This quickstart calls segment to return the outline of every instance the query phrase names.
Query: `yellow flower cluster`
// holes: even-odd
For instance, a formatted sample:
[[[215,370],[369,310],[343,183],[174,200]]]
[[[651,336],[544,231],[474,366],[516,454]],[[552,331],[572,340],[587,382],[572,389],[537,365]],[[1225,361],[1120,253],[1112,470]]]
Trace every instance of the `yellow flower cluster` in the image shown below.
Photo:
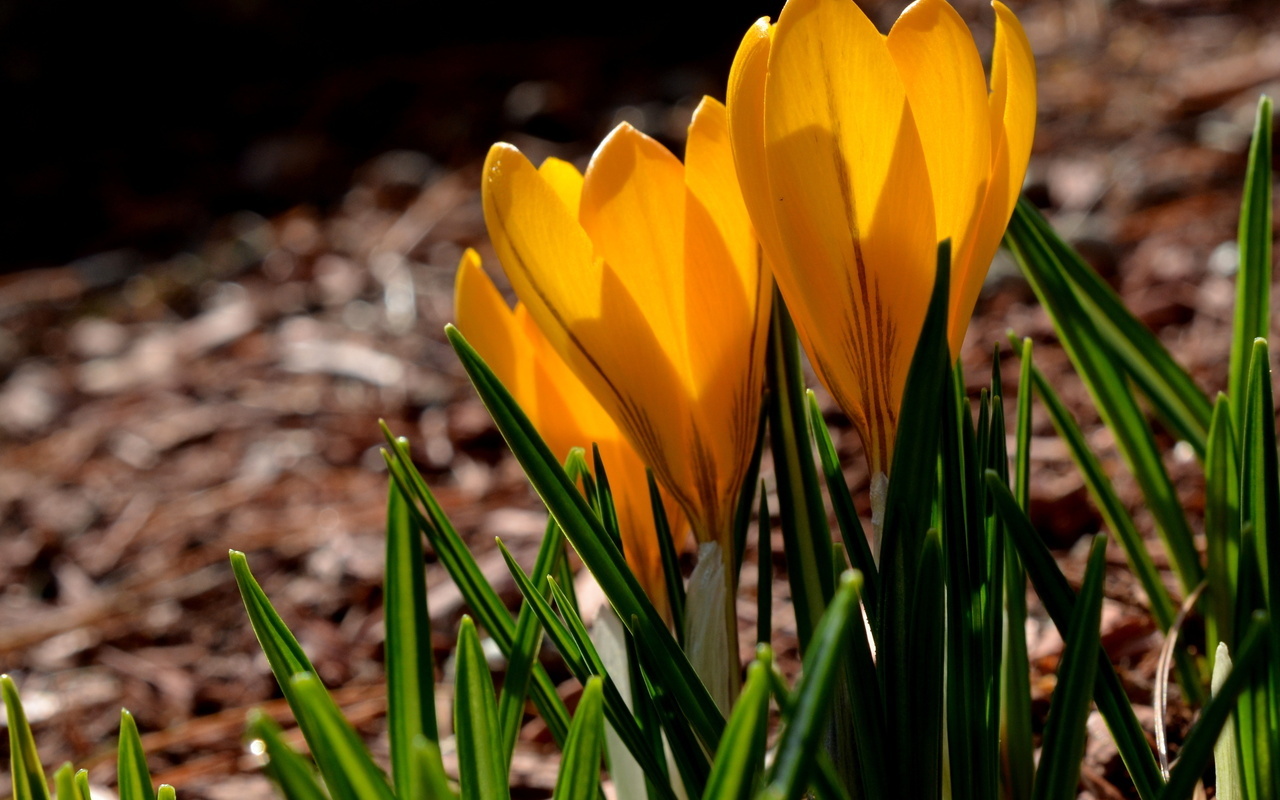
[[[692,118],[684,161],[624,123],[604,139],[584,174],[554,158],[536,168],[512,145],[495,144],[484,167],[483,206],[493,245],[521,304],[509,310],[469,252],[458,277],[458,322],[559,454],[598,441],[618,499],[627,556],[651,593],[662,584],[643,476],[647,463],[700,542],[717,542],[728,559],[733,511],[753,446],[761,403],[771,292],[775,278],[815,370],[862,436],[872,474],[888,472],[904,383],[933,283],[937,243],[948,238],[954,244],[949,339],[957,355],[981,284],[1015,204],[1029,157],[1035,119],[1035,73],[1030,47],[1014,15],[995,1],[996,33],[989,84],[971,34],[947,0],[917,0],[883,36],[851,0],[789,0],[775,25],[764,18],[749,30],[734,62],[728,88],[728,108],[707,97]]]

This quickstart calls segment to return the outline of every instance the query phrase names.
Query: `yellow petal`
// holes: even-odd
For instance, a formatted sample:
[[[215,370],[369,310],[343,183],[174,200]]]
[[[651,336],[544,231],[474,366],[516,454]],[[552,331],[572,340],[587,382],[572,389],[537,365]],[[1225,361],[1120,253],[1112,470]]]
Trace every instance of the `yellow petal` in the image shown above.
[[[577,218],[583,183],[583,176],[572,163],[552,157],[544,160],[538,171],[564,203],[571,217]]]
[[[455,277],[454,314],[455,324],[512,394],[517,392],[517,364],[519,360],[516,350],[517,335],[515,331],[511,310],[482,267],[479,255],[472,249],[467,249],[462,258]]]
[[[976,296],[989,266],[990,253],[982,264],[974,259],[977,212],[984,201],[991,172],[991,127],[985,73],[971,34],[957,12],[944,0],[919,0],[907,8],[888,34],[887,45],[902,78],[925,153],[934,203],[937,241],[952,239],[953,266],[951,280],[950,328],[953,356],[957,356],[968,318],[960,321],[958,309],[963,297]]]
[[[766,17],[757,21],[744,36],[734,60],[730,74],[727,101],[730,132],[738,180],[757,235],[771,263],[780,263],[783,252],[775,215],[775,203],[769,185],[765,154],[764,103],[769,54],[775,28]]]
[[[993,54],[988,123],[991,130],[991,171],[986,196],[975,214],[971,240],[961,258],[957,257],[957,281],[953,286],[949,335],[953,354],[958,353],[983,281],[1021,191],[1034,133],[1036,109],[1035,67],[1029,44],[1015,16],[999,2],[993,4],[997,15],[995,48]]]
[[[466,251],[458,267],[455,292],[455,320],[468,339],[515,398],[554,453],[563,459],[574,446],[588,449],[596,442],[608,471],[627,560],[656,607],[666,616],[667,600],[656,528],[653,520],[644,463],[615,424],[550,345],[522,305],[510,310],[483,268],[475,250]],[[678,505],[666,494],[664,504],[673,533],[683,534],[686,523]]]
[[[770,188],[786,258],[774,271],[797,323],[816,352],[815,364],[833,394],[862,430],[873,469],[883,470],[888,463],[902,388],[933,277],[936,245],[936,229],[924,153],[899,72],[882,37],[857,6],[848,0],[789,0],[777,24],[770,53],[764,102],[765,146]]]
[[[996,14],[996,34],[992,62],[992,90],[990,100],[995,136],[1003,132],[1004,148],[1008,155],[1007,195],[1010,213],[1021,191],[1031,150],[1036,120],[1036,69],[1030,44],[1022,27],[1014,14],[1002,3],[997,0],[992,4]]]
[[[646,302],[659,290],[645,282],[657,276],[626,274],[595,256],[592,242],[550,186],[519,151],[507,144],[494,145],[487,159],[482,194],[487,226],[512,287],[553,347],[626,434],[635,447],[668,487],[686,486],[686,464],[682,456],[689,416],[682,382],[664,346],[672,337],[669,329],[656,333],[651,324],[652,305]],[[599,194],[590,206],[592,169],[587,170],[581,212],[606,216],[614,211],[602,189],[612,184],[603,181],[596,187]],[[614,165],[606,164],[605,178],[614,181]],[[602,218],[601,226],[621,223]]]
[[[598,255],[612,268],[623,288],[640,309],[667,358],[687,385],[688,361],[684,334],[684,294],[678,289],[684,282],[682,251],[684,234],[684,165],[662,145],[625,122],[613,130],[593,155],[585,176],[579,218]]]
[[[705,98],[696,110],[688,133],[685,163],[686,186],[685,263],[686,322],[695,413],[694,431],[710,451],[712,469],[699,475],[704,501],[721,505],[719,523],[729,524],[736,494],[754,444],[759,412],[771,287],[736,177],[725,106],[711,98]]]

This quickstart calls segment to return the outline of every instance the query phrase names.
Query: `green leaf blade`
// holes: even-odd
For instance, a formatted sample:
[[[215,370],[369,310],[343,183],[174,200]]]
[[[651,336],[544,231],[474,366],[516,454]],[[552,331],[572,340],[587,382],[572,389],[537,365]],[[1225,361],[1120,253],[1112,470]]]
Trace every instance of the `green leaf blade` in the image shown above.
[[[1237,431],[1243,430],[1245,417],[1245,393],[1247,388],[1249,365],[1255,339],[1269,337],[1270,300],[1272,271],[1272,103],[1270,98],[1263,96],[1259,101],[1248,159],[1237,238],[1239,261],[1228,380],[1228,395],[1235,408],[1234,422]]]
[[[139,733],[132,715],[126,710],[122,710],[121,717],[117,765],[118,792],[120,800],[157,800]]]
[[[1105,569],[1106,536],[1099,536],[1094,540],[1084,582],[1071,617],[1058,670],[1058,682],[1053,693],[1043,741],[1042,756],[1036,775],[1033,792],[1033,800],[1075,800],[1086,739],[1086,723],[1099,660],[1100,646],[1100,625]]]
[[[594,676],[586,684],[576,710],[565,747],[552,800],[594,800],[600,788],[600,767],[604,738],[602,689],[603,679]]]
[[[39,758],[32,732],[15,685],[11,678],[7,675],[0,675],[0,690],[6,710],[6,719],[9,732],[12,791],[16,800],[49,800],[49,792],[45,774]]]
[[[458,745],[459,780],[462,800],[496,800],[509,796],[506,765],[502,757],[496,698],[491,677],[477,633],[470,617],[464,616],[459,629],[456,660],[456,685],[454,727]]]
[[[425,565],[421,534],[412,523],[407,500],[393,481],[388,493],[384,590],[385,662],[388,698],[388,727],[393,783],[400,800],[428,800],[414,780],[413,741],[420,736],[436,741],[438,736],[435,714],[434,671],[430,641],[430,621],[425,584]]]

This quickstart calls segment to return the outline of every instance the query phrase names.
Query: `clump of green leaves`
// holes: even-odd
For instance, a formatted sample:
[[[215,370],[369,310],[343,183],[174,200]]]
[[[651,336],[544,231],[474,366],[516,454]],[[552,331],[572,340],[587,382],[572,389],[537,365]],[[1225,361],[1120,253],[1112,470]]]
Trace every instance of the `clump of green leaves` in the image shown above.
[[[1204,587],[1199,608],[1205,619],[1206,640],[1199,656],[1184,647],[1176,651],[1176,674],[1186,699],[1204,708],[1171,773],[1162,776],[1145,758],[1126,762],[1143,798],[1187,796],[1203,772],[1219,728],[1231,717],[1217,763],[1218,797],[1280,797],[1280,739],[1273,734],[1280,719],[1280,626],[1275,625],[1280,559],[1280,488],[1268,339],[1272,261],[1272,102],[1264,96],[1259,103],[1247,170],[1238,231],[1239,268],[1227,392],[1208,398],[1157,338],[1125,308],[1116,294],[1025,200],[1015,211],[1006,240],[1044,307],[1140,489],[1185,597]],[[1160,579],[1136,525],[1055,390],[1024,357],[1023,369],[1031,369],[1034,387],[1085,478],[1089,491],[1151,602],[1153,618],[1163,631],[1171,631],[1179,605]],[[1204,520],[1205,558],[1197,550],[1191,522],[1178,501],[1152,426],[1138,399],[1148,402],[1165,429],[1187,444],[1203,468],[1206,491]],[[1127,734],[1116,727],[1123,724],[1114,713],[1107,719],[1118,742]],[[1217,653],[1230,658],[1225,670],[1216,663]],[[1211,674],[1215,676],[1213,700],[1208,702]]]

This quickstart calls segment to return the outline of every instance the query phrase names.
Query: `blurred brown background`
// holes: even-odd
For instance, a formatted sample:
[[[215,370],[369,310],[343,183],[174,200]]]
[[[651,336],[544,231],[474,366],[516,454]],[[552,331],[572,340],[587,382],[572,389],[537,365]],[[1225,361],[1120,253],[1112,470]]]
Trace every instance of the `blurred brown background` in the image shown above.
[[[479,163],[492,140],[512,140],[532,155],[583,160],[610,126],[626,118],[680,151],[687,117],[703,92],[720,96],[740,33],[772,3],[686,2],[583,15],[551,6],[381,2],[347,7],[246,1],[116,6],[22,2],[0,6],[0,72],[6,101],[0,296],[0,668],[18,679],[47,764],[73,758],[109,789],[114,731],[122,704],[136,713],[158,778],[176,783],[184,798],[268,797],[254,758],[239,741],[246,709],[257,706],[288,720],[237,599],[225,555],[240,548],[377,755],[385,756],[380,579],[384,493],[377,419],[412,439],[417,460],[502,594],[518,596],[491,542],[501,535],[520,559],[531,559],[544,518],[439,333],[451,316],[452,275],[463,246],[477,246],[495,270],[478,206]],[[1014,4],[1038,55],[1041,117],[1026,190],[1210,391],[1224,386],[1235,263],[1233,242],[1246,147],[1259,92],[1280,93],[1280,19],[1272,0],[1049,0]],[[972,386],[984,382],[992,346],[1010,328],[1037,341],[1037,359],[1078,414],[1143,526],[1151,524],[1030,292],[1003,255],[995,263],[964,353]],[[1032,511],[1073,579],[1082,572],[1081,543],[1099,527],[1066,452],[1037,412]],[[1111,554],[1103,637],[1148,725],[1157,638],[1119,552]],[[442,705],[450,702],[446,659],[463,606],[445,574],[427,566]],[[535,719],[524,729],[515,767],[521,797],[546,797],[555,772],[546,733]],[[1082,790],[1095,798],[1125,797],[1123,771],[1100,725],[1091,737]],[[1040,616],[1028,626],[1042,716],[1061,642]],[[796,657],[780,543],[774,541],[775,645],[790,666]],[[856,495],[867,492],[859,447],[844,418],[828,407]],[[1194,464],[1168,440],[1177,488],[1193,514],[1202,502]],[[990,8],[967,0],[958,4],[985,53],[992,37]],[[744,571],[742,625],[754,631],[754,569]],[[864,6],[885,30],[903,6],[887,1]],[[567,677],[550,651],[552,675]],[[1177,706],[1175,730],[1189,721]]]

